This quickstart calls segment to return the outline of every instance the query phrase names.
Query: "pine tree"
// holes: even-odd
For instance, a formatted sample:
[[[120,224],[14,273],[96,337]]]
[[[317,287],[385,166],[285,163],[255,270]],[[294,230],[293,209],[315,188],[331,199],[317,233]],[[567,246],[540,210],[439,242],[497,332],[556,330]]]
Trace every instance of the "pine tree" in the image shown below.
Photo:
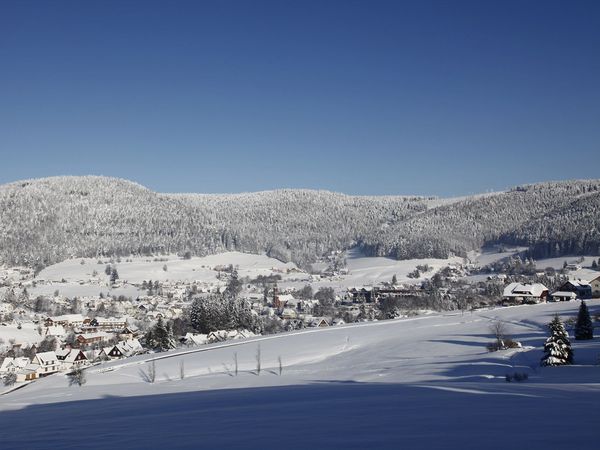
[[[578,315],[577,322],[575,326],[575,340],[586,340],[593,339],[593,326],[591,318],[586,303],[582,300],[579,310]]]
[[[545,354],[541,362],[542,366],[555,366],[572,364],[573,356],[571,346],[566,329],[557,314],[548,326],[552,335],[546,340],[544,347],[544,352]]]
[[[113,268],[110,275],[110,280],[111,284],[114,284],[119,277],[118,272],[116,268]]]
[[[165,351],[176,347],[171,326],[170,324],[165,325],[163,319],[159,317],[157,322],[147,333],[145,337],[147,346],[158,351]]]

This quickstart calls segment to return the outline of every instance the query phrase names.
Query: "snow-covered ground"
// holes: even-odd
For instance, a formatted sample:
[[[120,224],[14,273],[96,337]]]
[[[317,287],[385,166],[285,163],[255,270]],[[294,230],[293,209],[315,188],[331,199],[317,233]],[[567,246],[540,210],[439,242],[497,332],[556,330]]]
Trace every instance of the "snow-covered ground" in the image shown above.
[[[37,278],[50,281],[59,282],[63,280],[76,283],[92,279],[97,279],[105,283],[108,278],[104,272],[105,267],[108,263],[117,268],[120,280],[132,283],[140,283],[145,280],[162,281],[216,281],[217,271],[212,269],[218,266],[226,266],[231,264],[239,267],[240,276],[254,276],[269,273],[274,269],[283,271],[296,266],[291,263],[284,263],[263,254],[259,255],[236,252],[229,252],[203,257],[193,257],[189,259],[183,259],[175,255],[162,256],[157,258],[151,257],[138,257],[124,258],[119,262],[110,263],[109,260],[103,260],[102,264],[98,264],[98,259],[71,259],[48,267],[41,271]],[[91,277],[94,270],[99,274],[95,277]]]
[[[30,322],[23,322],[20,326],[18,321],[15,323],[0,323],[0,348],[4,344],[8,346],[12,340],[20,344],[36,344],[42,340],[42,337],[37,330],[37,325]]]
[[[3,448],[105,448],[116,445],[127,448],[523,448],[584,448],[597,441],[596,426],[600,417],[600,367],[596,365],[600,351],[600,339],[575,344],[575,367],[540,368],[541,346],[546,336],[545,325],[556,312],[564,318],[576,316],[578,301],[493,309],[464,314],[456,313],[307,330],[132,358],[88,369],[87,385],[69,388],[64,375],[53,375],[0,398],[0,440]],[[522,350],[488,353],[484,346],[493,340],[489,328],[491,321],[504,320],[511,335],[526,347]],[[521,383],[506,383],[506,373],[527,372],[529,381]],[[142,372],[147,372],[153,358],[156,369],[156,383],[144,382]],[[592,314],[600,312],[600,299],[588,302]],[[260,347],[261,371],[257,375],[256,358]],[[237,355],[239,374],[234,375],[234,359]],[[186,377],[180,379],[181,363]]]
[[[135,297],[142,292],[131,284],[141,284],[143,280],[194,282],[216,285],[222,284],[217,278],[218,273],[215,268],[231,265],[238,268],[239,277],[255,278],[260,275],[280,274],[282,278],[281,288],[300,288],[309,282],[309,274],[301,272],[286,273],[292,269],[297,269],[295,264],[282,262],[263,254],[259,255],[236,252],[227,252],[204,257],[195,257],[185,260],[175,255],[163,256],[159,258],[137,257],[125,258],[111,265],[117,268],[122,287],[111,288],[104,270],[109,261],[104,259],[100,265],[97,259],[72,259],[47,267],[38,274],[37,280],[44,280],[30,289],[30,295],[52,295],[57,289],[60,295],[68,297],[99,295],[100,292],[116,296],[121,295]],[[329,279],[316,279],[311,282],[315,291],[322,287],[333,287],[340,292],[349,287],[371,286],[384,282],[390,282],[395,274],[398,282],[411,283],[430,277],[439,269],[452,263],[463,263],[463,258],[398,260],[384,257],[366,257],[356,250],[350,250],[347,254],[347,267],[350,273]],[[415,270],[416,266],[426,264],[433,268],[418,279],[409,278],[408,274]]]
[[[542,269],[549,267],[556,269],[562,269],[565,261],[569,264],[575,264],[579,265],[583,268],[591,266],[594,260],[598,261],[599,256],[564,256],[562,257],[536,260],[535,262],[537,268]],[[583,258],[583,261],[580,260]]]
[[[509,257],[514,256],[523,251],[527,250],[527,247],[516,247],[514,248],[506,249],[502,252],[493,250],[489,250],[476,252],[477,251],[472,251],[468,253],[468,260],[473,263],[481,267],[491,264]]]

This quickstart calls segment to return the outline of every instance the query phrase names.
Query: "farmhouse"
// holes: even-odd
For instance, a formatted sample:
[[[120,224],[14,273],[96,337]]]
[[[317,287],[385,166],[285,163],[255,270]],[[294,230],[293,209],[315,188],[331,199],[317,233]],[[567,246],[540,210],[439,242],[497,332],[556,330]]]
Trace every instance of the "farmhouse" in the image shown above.
[[[503,300],[514,303],[528,303],[532,302],[537,303],[546,299],[548,295],[548,288],[539,283],[531,284],[523,284],[514,282],[506,286],[503,293]]]
[[[598,275],[598,276],[590,281],[590,283],[592,291],[592,296],[595,298],[600,297],[600,275]]]
[[[580,280],[570,280],[565,283],[558,289],[559,291],[575,293],[578,298],[583,299],[588,299],[592,297],[592,286],[588,283],[584,281]]]

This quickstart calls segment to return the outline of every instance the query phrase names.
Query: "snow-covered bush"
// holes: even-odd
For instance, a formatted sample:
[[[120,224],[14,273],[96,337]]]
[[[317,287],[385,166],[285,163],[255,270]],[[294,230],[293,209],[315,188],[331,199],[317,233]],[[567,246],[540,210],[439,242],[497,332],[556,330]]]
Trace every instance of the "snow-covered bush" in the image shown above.
[[[548,326],[552,335],[546,340],[544,347],[544,356],[541,362],[542,366],[555,366],[572,364],[573,360],[573,354],[570,341],[566,330],[558,315],[557,314]]]

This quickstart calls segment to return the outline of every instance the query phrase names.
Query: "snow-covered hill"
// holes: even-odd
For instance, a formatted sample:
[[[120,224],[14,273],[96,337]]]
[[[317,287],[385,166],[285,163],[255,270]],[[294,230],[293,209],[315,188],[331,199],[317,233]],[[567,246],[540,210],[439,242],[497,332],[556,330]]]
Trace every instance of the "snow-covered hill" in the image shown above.
[[[447,314],[309,330],[217,344],[117,361],[88,369],[87,382],[83,387],[68,387],[65,375],[54,375],[0,398],[0,440],[3,448],[105,448],[117,445],[127,448],[477,448],[582,448],[595,441],[600,399],[599,366],[600,340],[575,342],[575,367],[539,368],[545,325],[556,312],[564,318],[576,315],[578,303],[572,302],[502,308],[462,314]],[[484,345],[493,340],[488,326],[495,320],[503,320],[512,336],[524,344],[522,349],[488,354]],[[522,383],[506,383],[506,373],[528,373],[529,379]],[[153,362],[157,374],[154,384],[143,380]],[[600,312],[600,299],[588,302],[592,314]],[[257,356],[260,348],[261,371],[257,373]],[[238,362],[238,376],[235,372],[235,357]]]
[[[412,196],[352,196],[324,191],[288,190],[226,195],[190,195],[158,194],[130,181],[103,177],[58,177],[17,182],[0,186],[0,263],[42,268],[69,258],[86,257],[185,253],[201,256],[228,251],[263,253],[286,262],[292,261],[303,267],[330,251],[347,249],[357,245],[369,256],[389,256],[397,259],[446,258],[453,255],[466,256],[467,252],[495,243],[524,245],[531,248],[536,258],[576,254],[600,254],[600,181],[596,180],[538,184],[516,188],[509,191],[449,200]]]

